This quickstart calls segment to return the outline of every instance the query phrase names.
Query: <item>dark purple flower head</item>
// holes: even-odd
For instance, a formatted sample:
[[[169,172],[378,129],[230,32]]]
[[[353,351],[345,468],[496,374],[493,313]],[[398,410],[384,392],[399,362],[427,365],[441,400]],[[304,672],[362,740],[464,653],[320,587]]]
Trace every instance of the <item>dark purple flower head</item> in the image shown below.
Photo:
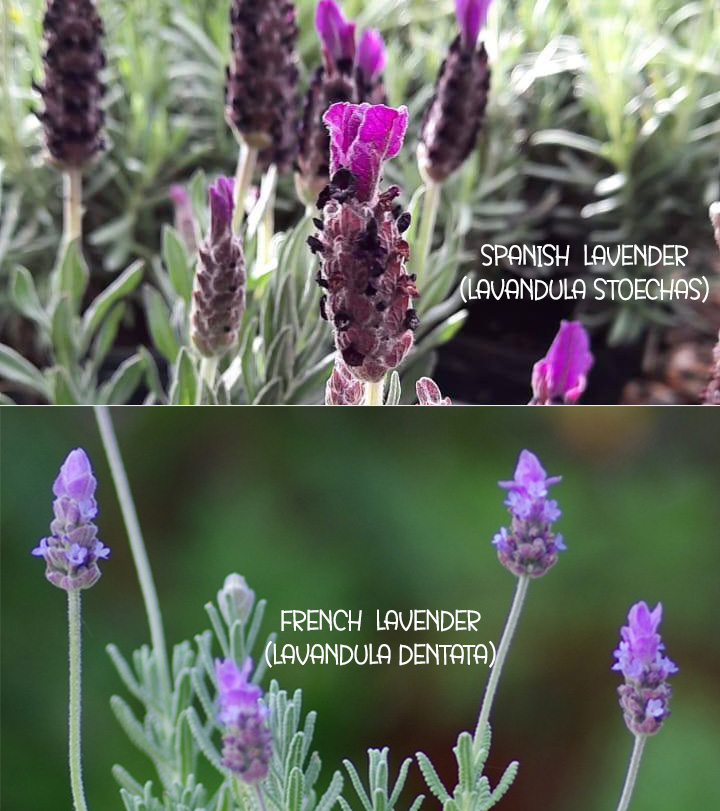
[[[657,630],[662,617],[662,606],[659,602],[651,612],[645,602],[641,601],[632,606],[628,615],[628,625],[621,628],[621,642],[613,654],[617,660],[612,669],[623,673],[626,682],[618,688],[626,724],[633,734],[653,734],[658,731],[664,718],[670,713],[667,705],[672,691],[665,680],[679,669],[669,658],[662,655],[664,645]]]
[[[456,15],[461,32],[463,43],[467,48],[474,50],[480,29],[486,20],[489,8],[492,0],[455,0]]]
[[[246,783],[256,783],[267,777],[272,748],[271,734],[267,724],[269,712],[266,706],[260,702],[262,691],[260,687],[247,681],[253,663],[248,657],[240,670],[231,659],[215,661],[215,669],[218,686],[219,721],[227,728],[223,737],[222,764]]]
[[[500,481],[498,486],[509,491],[505,503],[512,517],[510,528],[502,527],[492,540],[498,551],[499,560],[516,575],[542,576],[557,560],[557,553],[566,549],[562,535],[553,533],[551,525],[560,517],[561,512],[556,501],[547,498],[548,488],[560,481],[561,477],[548,477],[537,457],[528,450],[523,450],[519,457],[512,481]]]
[[[533,402],[539,404],[548,404],[558,401],[573,403],[577,401],[586,387],[588,373],[593,364],[594,360],[589,348],[589,338],[583,326],[578,322],[568,322],[563,320],[546,356],[534,365],[532,375]]]
[[[53,493],[56,497],[53,503],[54,519],[50,524],[51,535],[42,539],[37,547],[31,553],[46,560],[46,578],[56,586],[67,591],[88,588],[101,578],[97,560],[109,557],[110,550],[97,538],[97,527],[92,522],[97,514],[97,504],[94,497],[97,482],[93,474],[90,462],[84,450],[77,448],[67,456],[53,485]]]
[[[348,169],[354,177],[356,198],[363,202],[373,202],[376,198],[383,163],[398,154],[402,146],[408,122],[408,112],[405,106],[396,109],[381,105],[340,103],[332,105],[322,118],[330,133],[331,142],[330,155],[330,175],[334,175],[341,168]]]
[[[416,383],[416,392],[418,399],[420,405],[433,406],[443,406],[452,404],[450,397],[443,397],[437,384],[430,377],[422,377]]]
[[[346,20],[337,4],[332,0],[320,0],[317,7],[315,21],[317,30],[322,42],[324,59],[328,70],[336,68],[342,72],[349,73],[355,60],[355,24]]]
[[[379,31],[372,29],[364,30],[358,43],[357,58],[357,63],[365,78],[369,82],[375,79],[383,72],[386,62],[386,53],[383,38]]]

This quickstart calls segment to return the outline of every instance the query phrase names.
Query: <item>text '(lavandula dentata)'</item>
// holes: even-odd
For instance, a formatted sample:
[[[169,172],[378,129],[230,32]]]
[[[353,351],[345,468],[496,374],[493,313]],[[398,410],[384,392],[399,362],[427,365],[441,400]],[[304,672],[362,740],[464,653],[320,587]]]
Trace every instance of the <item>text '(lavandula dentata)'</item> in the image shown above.
[[[510,528],[502,527],[492,540],[497,549],[500,562],[515,575],[536,578],[546,573],[557,561],[557,553],[566,549],[562,535],[552,532],[552,524],[560,517],[561,512],[556,501],[547,497],[549,488],[561,480],[559,476],[548,477],[539,460],[531,451],[522,450],[512,480],[499,482],[500,487],[508,491],[505,503],[512,517]]]
[[[383,163],[398,153],[402,145],[407,124],[407,109],[368,105],[336,104],[329,109],[324,118],[331,135],[331,181],[317,200],[323,218],[316,221],[319,231],[307,241],[321,261],[317,281],[326,292],[321,301],[321,314],[332,326],[336,346],[344,362],[357,379],[374,383],[380,381],[388,371],[397,367],[410,350],[418,320],[410,300],[418,295],[414,280],[405,270],[410,248],[401,235],[410,224],[410,216],[394,202],[401,190],[395,185],[380,193],[379,184]]]

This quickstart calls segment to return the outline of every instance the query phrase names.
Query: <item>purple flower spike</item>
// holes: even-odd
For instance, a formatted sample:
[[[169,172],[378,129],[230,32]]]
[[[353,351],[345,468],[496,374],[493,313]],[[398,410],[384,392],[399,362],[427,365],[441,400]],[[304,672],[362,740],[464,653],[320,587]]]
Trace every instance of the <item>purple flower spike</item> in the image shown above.
[[[489,8],[492,0],[455,0],[456,15],[461,32],[464,45],[474,50],[480,29],[486,20]]]
[[[247,658],[240,670],[232,659],[216,660],[215,669],[218,686],[219,721],[227,728],[223,736],[222,765],[229,769],[245,782],[252,785],[267,777],[272,749],[271,733],[267,725],[268,708],[259,702],[263,692],[260,687],[247,681],[253,662]]]
[[[372,29],[368,29],[363,32],[359,41],[357,55],[357,63],[364,76],[365,79],[368,83],[376,78],[383,72],[386,62],[386,53],[383,38],[379,31]]]
[[[587,383],[587,374],[595,361],[589,349],[589,338],[585,329],[579,322],[568,322],[563,320],[559,330],[550,347],[546,356],[534,365],[532,374],[533,404],[550,404],[561,400],[566,403],[575,403],[584,391]]]
[[[97,514],[97,504],[94,497],[97,482],[93,474],[90,462],[84,450],[77,448],[67,456],[53,485],[53,493],[56,497],[53,503],[54,519],[50,524],[51,535],[42,539],[37,547],[32,550],[31,554],[46,559],[46,578],[56,586],[68,591],[89,588],[102,576],[96,561],[108,557],[110,551],[97,537],[97,527],[92,522]]]
[[[666,678],[678,670],[677,666],[668,658],[662,655],[664,645],[657,630],[662,617],[662,606],[659,602],[651,612],[645,602],[638,602],[631,607],[628,616],[628,625],[621,628],[621,641],[614,653],[616,660],[613,670],[622,672],[626,682],[617,689],[627,728],[635,735],[654,735],[660,728],[663,720],[669,715],[668,702],[672,693]]]
[[[505,503],[512,517],[510,528],[502,527],[492,540],[497,549],[500,562],[515,575],[527,575],[534,578],[542,575],[557,562],[557,553],[566,549],[562,536],[552,532],[552,523],[560,517],[561,512],[556,501],[547,498],[548,488],[562,480],[559,476],[548,477],[538,458],[528,450],[522,450],[512,480],[499,482],[499,486],[509,491]]]
[[[365,203],[375,200],[383,162],[397,155],[402,147],[408,120],[408,112],[405,106],[396,109],[380,105],[340,103],[332,105],[323,117],[331,137],[331,177],[341,168],[347,168],[354,176],[357,198]]]
[[[355,59],[355,24],[347,21],[336,3],[332,0],[320,0],[317,7],[315,21],[316,27],[323,44],[323,55],[330,71],[334,65],[343,72],[349,72]]]

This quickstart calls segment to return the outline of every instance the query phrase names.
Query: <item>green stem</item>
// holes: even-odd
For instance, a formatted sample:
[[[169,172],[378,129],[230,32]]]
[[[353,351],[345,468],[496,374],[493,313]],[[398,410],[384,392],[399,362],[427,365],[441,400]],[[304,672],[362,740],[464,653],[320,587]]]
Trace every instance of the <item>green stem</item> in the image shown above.
[[[502,637],[496,655],[496,660],[490,674],[476,728],[474,736],[474,749],[478,751],[484,729],[488,722],[494,698],[507,654],[514,635],[526,595],[530,580],[528,575],[520,575],[518,579],[516,589],[510,611],[508,615]]]
[[[197,389],[196,401],[196,405],[202,404],[203,386],[204,383],[211,392],[214,388],[216,375],[219,361],[218,357],[214,356],[212,357],[202,357],[200,363],[199,377]]]
[[[440,197],[441,184],[429,180],[425,185],[425,189],[419,234],[414,249],[414,256],[413,269],[417,276],[417,286],[420,292],[425,281],[427,263],[430,251],[437,216]]]
[[[640,734],[635,736],[635,740],[622,794],[616,811],[627,811],[634,788],[644,747],[646,739],[645,735]]]
[[[87,807],[82,779],[81,732],[81,594],[80,589],[68,591],[68,624],[69,646],[69,760],[71,787],[74,804],[76,811],[87,811]]]
[[[267,811],[265,802],[262,793],[260,786],[257,784],[255,785],[256,791],[261,811]]]
[[[73,241],[80,238],[82,233],[82,177],[81,170],[76,168],[69,168],[63,174],[63,210],[64,214],[63,243],[64,249]]]
[[[263,179],[263,193],[268,185],[267,200],[263,216],[258,226],[257,241],[257,256],[256,260],[257,268],[261,272],[269,267],[271,262],[271,244],[274,233],[274,208],[276,196],[277,176],[277,168],[273,163],[268,170]]]
[[[235,236],[240,233],[244,219],[246,194],[252,180],[258,152],[256,148],[249,146],[242,137],[239,141],[239,152],[233,192],[233,199],[234,207],[233,212],[232,229]]]
[[[365,382],[365,405],[383,405],[384,378],[377,382]]]
[[[128,537],[149,622],[152,643],[165,696],[171,694],[171,683],[161,611],[143,538],[124,466],[107,406],[95,406],[94,411],[115,486]]]

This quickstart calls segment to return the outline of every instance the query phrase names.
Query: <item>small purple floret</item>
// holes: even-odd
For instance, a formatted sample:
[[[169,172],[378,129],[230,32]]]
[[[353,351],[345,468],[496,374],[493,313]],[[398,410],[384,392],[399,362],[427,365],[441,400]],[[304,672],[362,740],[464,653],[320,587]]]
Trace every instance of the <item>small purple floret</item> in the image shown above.
[[[662,655],[664,645],[657,629],[662,617],[662,606],[659,602],[651,613],[645,601],[632,605],[628,615],[628,625],[621,628],[621,641],[614,653],[616,661],[612,669],[623,673],[626,682],[617,689],[626,724],[633,734],[655,734],[669,713],[668,704],[672,692],[666,678],[678,671],[677,666],[668,658]]]
[[[347,21],[344,17],[338,5],[332,0],[320,0],[317,7],[315,21],[317,30],[322,42],[325,61],[331,65],[337,66],[343,64],[350,68],[355,61],[355,24]]]
[[[367,82],[377,78],[383,71],[386,63],[386,54],[384,42],[381,33],[373,28],[363,31],[358,44],[357,55],[357,63]]]
[[[97,512],[97,504],[94,497],[97,482],[93,474],[90,462],[83,449],[75,449],[66,458],[53,485],[53,492],[56,497],[53,503],[54,520],[50,524],[51,535],[41,540],[38,546],[31,551],[34,556],[43,557],[46,562],[46,578],[58,587],[68,591],[89,588],[101,577],[97,561],[108,556],[110,551],[97,537],[97,528],[93,522]]]
[[[534,365],[532,374],[533,404],[549,404],[555,402],[575,403],[584,391],[587,383],[587,375],[593,364],[594,360],[589,348],[589,337],[583,326],[578,322],[570,322],[562,320],[559,330],[550,347],[546,356]]]
[[[347,168],[354,176],[357,198],[365,203],[375,201],[383,163],[398,154],[402,146],[408,122],[408,112],[405,106],[395,109],[383,105],[355,104],[345,102],[332,105],[322,117],[331,135],[331,158],[330,173],[332,177],[341,168]]]
[[[418,399],[419,405],[434,406],[441,406],[452,405],[452,400],[448,397],[443,397],[439,387],[430,377],[421,377],[416,383],[416,392]]]
[[[489,8],[492,0],[455,0],[456,15],[461,32],[464,45],[468,48],[474,50],[480,30],[486,20]]]
[[[248,657],[240,669],[231,659],[215,661],[215,671],[218,684],[218,720],[227,728],[223,737],[222,764],[245,782],[251,784],[259,782],[267,776],[272,749],[271,733],[267,725],[269,712],[266,706],[260,703],[262,692],[260,687],[249,682],[248,677],[252,668],[252,662]]]
[[[548,477],[538,458],[528,450],[522,450],[512,480],[499,482],[499,486],[508,491],[505,503],[512,517],[510,528],[502,527],[492,540],[502,564],[516,575],[527,575],[531,577],[539,577],[555,564],[558,552],[567,550],[562,535],[553,533],[551,524],[562,515],[556,500],[547,498],[549,488],[560,481],[562,477],[554,476]]]

